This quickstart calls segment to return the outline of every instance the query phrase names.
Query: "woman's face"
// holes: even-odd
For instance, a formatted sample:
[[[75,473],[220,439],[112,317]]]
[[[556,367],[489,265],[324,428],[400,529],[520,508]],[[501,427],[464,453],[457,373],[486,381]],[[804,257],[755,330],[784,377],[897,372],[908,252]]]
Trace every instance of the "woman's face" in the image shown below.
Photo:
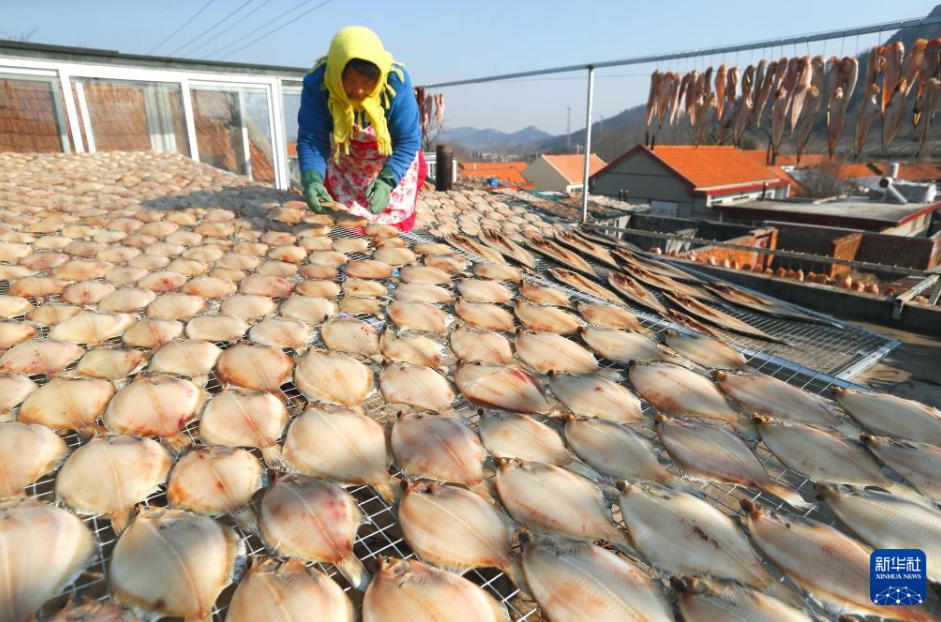
[[[365,76],[351,67],[344,68],[342,76],[342,81],[346,96],[351,101],[360,102],[371,93],[375,89],[378,79]]]

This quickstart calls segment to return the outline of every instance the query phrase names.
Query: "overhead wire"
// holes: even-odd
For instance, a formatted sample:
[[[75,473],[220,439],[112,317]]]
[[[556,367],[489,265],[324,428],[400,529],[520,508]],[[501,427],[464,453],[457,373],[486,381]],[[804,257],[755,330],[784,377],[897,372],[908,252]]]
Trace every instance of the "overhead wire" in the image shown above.
[[[247,19],[271,2],[273,0],[264,0],[263,2],[255,7],[229,26],[226,30],[222,30],[211,37],[205,39],[197,46],[188,52],[191,55],[212,41],[225,34],[233,28]]]
[[[174,50],[168,53],[168,56],[172,56],[179,53],[182,50],[188,47],[193,43],[200,40],[204,36],[225,22],[239,12],[246,6],[255,0],[246,0],[234,10],[230,12],[224,17],[197,35],[193,37],[188,41]]]
[[[279,20],[289,14],[294,12],[315,1],[316,0],[303,0],[302,2],[272,18],[266,22],[254,28],[254,33],[266,28],[273,23]],[[231,42],[209,53],[206,57],[211,58],[232,47],[244,42],[245,35],[237,37]],[[297,18],[291,17],[292,20]]]
[[[212,4],[216,0],[208,0],[197,12],[169,35],[145,53],[147,54],[151,54],[161,46],[168,41],[196,19],[202,12]]]
[[[219,58],[219,60],[223,60],[231,56],[236,53],[249,47],[268,37],[276,32],[286,24],[279,25],[262,35],[250,41]],[[292,19],[292,21],[302,17],[333,2],[335,0],[326,0],[324,1]]]

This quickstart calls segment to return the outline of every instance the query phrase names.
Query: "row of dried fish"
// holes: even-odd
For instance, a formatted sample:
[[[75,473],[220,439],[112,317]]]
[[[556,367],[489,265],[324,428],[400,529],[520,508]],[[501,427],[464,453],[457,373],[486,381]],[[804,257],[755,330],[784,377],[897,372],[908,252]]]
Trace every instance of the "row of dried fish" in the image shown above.
[[[768,61],[763,58],[757,65],[750,65],[740,74],[739,68],[719,64],[714,77],[712,66],[701,72],[693,70],[683,75],[658,69],[653,72],[646,108],[648,129],[656,118],[658,126],[677,124],[685,115],[694,129],[696,145],[700,142],[709,122],[704,119],[714,107],[720,143],[730,138],[736,146],[747,129],[760,127],[764,110],[771,103],[771,150],[778,154],[787,118],[790,113],[790,129],[795,138],[798,162],[817,121],[816,115],[825,102],[826,126],[829,153],[832,157],[839,140],[848,107],[857,84],[860,62],[854,57],[805,56]],[[858,156],[876,118],[882,118],[882,145],[885,150],[899,131],[907,115],[907,99],[910,92],[915,91],[912,124],[919,133],[919,153],[923,145],[928,127],[937,107],[941,84],[941,39],[916,39],[907,54],[903,43],[898,41],[885,46],[874,46],[867,55],[867,67],[861,87],[864,97],[857,119],[853,155]]]

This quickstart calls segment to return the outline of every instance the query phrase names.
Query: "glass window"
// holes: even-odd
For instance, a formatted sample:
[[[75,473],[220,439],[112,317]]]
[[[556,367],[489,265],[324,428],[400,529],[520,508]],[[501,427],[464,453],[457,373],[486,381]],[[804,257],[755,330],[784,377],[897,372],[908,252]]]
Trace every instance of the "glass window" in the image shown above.
[[[83,128],[90,151],[137,150],[154,150],[190,154],[183,113],[181,85],[174,83],[146,82],[90,78],[77,78],[74,83],[74,89],[91,128]]]
[[[284,140],[286,147],[286,155],[288,166],[289,184],[300,187],[300,172],[297,155],[297,138],[298,126],[297,119],[300,106],[302,82],[284,82],[283,83],[283,125],[285,133]]]
[[[0,151],[58,153],[74,151],[62,104],[61,86],[57,79],[49,77],[10,75],[0,74]]]
[[[248,176],[257,181],[275,183],[276,179],[273,157],[271,118],[266,88],[241,88],[202,86],[194,86],[191,90],[193,102],[194,119],[200,161],[237,174]]]

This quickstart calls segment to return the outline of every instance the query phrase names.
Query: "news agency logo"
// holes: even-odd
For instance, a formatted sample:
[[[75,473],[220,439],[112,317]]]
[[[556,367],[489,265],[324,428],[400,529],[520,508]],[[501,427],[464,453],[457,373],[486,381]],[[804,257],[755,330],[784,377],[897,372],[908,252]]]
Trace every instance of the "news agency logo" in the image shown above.
[[[899,606],[904,605],[910,606],[923,604],[927,595],[926,554],[920,549],[877,549],[872,552],[870,559],[870,599],[877,605]]]

